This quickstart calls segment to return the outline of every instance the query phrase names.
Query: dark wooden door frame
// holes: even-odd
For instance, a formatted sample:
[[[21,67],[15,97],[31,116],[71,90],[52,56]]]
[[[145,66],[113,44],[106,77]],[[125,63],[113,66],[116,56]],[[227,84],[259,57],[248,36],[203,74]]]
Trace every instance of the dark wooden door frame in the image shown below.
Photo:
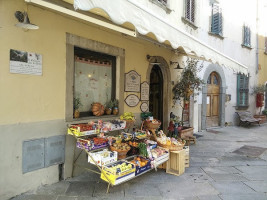
[[[163,77],[163,92],[164,90],[163,99],[163,122],[162,120],[163,127],[163,131],[167,133],[167,129],[169,121],[169,115],[172,103],[171,83],[171,78],[170,69],[168,64],[164,58],[160,56],[154,56],[149,60],[151,64],[148,65],[148,67],[146,76],[146,80],[150,85],[150,74],[153,67],[153,63],[157,62],[160,63],[159,66],[161,70]]]

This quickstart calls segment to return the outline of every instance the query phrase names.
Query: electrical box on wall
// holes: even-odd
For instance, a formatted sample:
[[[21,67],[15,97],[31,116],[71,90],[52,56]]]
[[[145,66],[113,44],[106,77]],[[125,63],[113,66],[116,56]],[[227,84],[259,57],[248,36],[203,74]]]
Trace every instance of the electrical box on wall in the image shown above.
[[[65,136],[63,135],[61,136],[55,136],[47,138],[44,138],[26,141],[23,142],[22,161],[22,172],[25,173],[37,170],[46,167],[53,165],[64,163],[65,159]]]

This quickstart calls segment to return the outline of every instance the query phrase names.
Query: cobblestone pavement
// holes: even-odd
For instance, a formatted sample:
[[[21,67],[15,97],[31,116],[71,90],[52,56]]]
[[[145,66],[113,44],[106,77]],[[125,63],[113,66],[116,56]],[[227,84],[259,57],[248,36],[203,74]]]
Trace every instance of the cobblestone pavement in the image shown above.
[[[156,200],[161,199],[194,200],[267,200],[267,124],[259,126],[251,126],[250,128],[238,127],[232,127],[216,128],[197,133],[197,143],[194,145],[190,145],[190,167],[186,169],[185,173],[180,176],[176,176],[165,173],[164,170],[153,170],[126,183],[110,188],[110,193],[106,194],[107,184],[99,179],[99,175],[87,172],[79,176],[51,185],[43,186],[38,189],[13,198],[13,200],[76,200],[99,199],[151,199]]]

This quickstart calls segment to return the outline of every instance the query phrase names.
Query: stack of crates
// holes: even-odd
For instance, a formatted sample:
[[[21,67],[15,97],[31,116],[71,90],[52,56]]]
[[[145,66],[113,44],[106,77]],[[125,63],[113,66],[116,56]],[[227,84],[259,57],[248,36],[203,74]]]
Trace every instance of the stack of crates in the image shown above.
[[[189,146],[184,146],[185,154],[185,167],[189,167]]]

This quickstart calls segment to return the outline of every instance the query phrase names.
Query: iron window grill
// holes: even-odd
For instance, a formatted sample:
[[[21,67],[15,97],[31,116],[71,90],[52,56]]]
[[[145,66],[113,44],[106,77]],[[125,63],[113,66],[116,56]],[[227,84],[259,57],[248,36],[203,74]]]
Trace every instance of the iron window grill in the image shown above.
[[[195,22],[195,0],[185,0],[185,19],[193,23]]]

